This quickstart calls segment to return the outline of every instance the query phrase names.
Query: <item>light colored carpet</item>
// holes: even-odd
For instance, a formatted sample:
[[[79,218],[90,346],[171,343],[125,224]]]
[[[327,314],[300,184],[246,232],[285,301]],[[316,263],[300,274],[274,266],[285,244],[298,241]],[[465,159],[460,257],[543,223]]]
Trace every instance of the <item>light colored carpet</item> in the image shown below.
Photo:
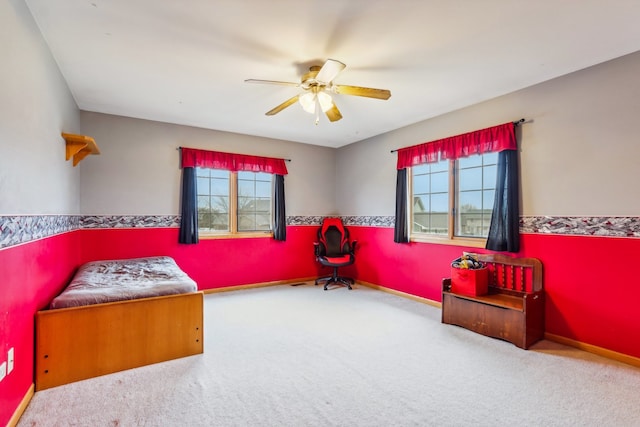
[[[440,322],[440,309],[358,285],[352,292],[340,287],[326,291],[307,283],[301,286],[280,286],[207,295],[205,299],[205,354],[199,355],[78,382],[36,393],[18,426],[420,426],[640,426],[640,369],[546,341],[540,342],[529,351]]]

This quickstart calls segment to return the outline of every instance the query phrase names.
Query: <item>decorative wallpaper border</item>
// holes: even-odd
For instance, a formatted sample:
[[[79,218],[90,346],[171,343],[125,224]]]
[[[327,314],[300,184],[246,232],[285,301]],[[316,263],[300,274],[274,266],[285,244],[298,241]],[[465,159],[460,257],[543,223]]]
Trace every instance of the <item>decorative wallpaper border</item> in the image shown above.
[[[0,249],[54,235],[79,229],[144,228],[156,228],[179,227],[180,215],[97,216],[59,215],[25,215],[23,216],[0,216]],[[520,233],[563,235],[640,238],[640,217],[629,217],[528,216],[520,218]],[[393,227],[395,217],[391,216],[341,216],[346,226]],[[288,226],[319,226],[324,216],[289,216],[286,221]]]
[[[323,216],[286,216],[286,222],[288,226],[316,226],[320,225],[322,220]]]
[[[394,227],[395,217],[393,216],[341,216],[342,219],[345,225],[352,226],[363,226],[386,227]],[[318,226],[322,223],[322,219],[326,216],[289,216],[287,219],[287,225],[294,226],[306,225],[313,226]]]
[[[80,216],[58,215],[48,215],[26,216],[0,216],[0,249],[6,247],[23,243],[78,229],[80,228]]]
[[[521,217],[520,222],[520,229],[521,233],[553,234],[558,235],[573,235],[590,236],[613,237],[640,237],[640,217],[582,217],[538,216],[533,216],[529,217]]]
[[[83,216],[81,220],[81,228],[85,229],[106,228],[156,228],[179,227],[180,223],[180,215],[137,215],[135,216]]]
[[[395,216],[342,216],[343,224],[350,226],[361,226],[384,227],[395,227]]]

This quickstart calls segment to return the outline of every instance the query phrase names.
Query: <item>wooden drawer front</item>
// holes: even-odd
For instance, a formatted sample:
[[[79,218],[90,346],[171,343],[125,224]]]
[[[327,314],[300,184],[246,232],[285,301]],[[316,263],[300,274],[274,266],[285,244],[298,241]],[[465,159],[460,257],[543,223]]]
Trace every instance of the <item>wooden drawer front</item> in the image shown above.
[[[523,312],[473,301],[463,298],[459,298],[454,295],[443,293],[442,316],[442,323],[457,325],[481,334],[505,340],[513,343],[519,347],[525,347],[525,322]]]

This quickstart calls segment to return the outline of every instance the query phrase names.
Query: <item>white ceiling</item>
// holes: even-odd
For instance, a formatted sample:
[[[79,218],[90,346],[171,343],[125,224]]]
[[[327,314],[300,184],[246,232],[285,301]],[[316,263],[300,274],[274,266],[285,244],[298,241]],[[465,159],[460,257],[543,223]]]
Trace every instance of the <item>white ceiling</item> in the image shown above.
[[[417,122],[633,52],[640,50],[640,0],[213,0],[25,0],[28,5],[61,70],[80,109],[332,147],[338,147]],[[271,117],[264,113],[301,91],[294,87],[244,83],[249,78],[297,82],[310,65],[322,65],[328,57],[347,64],[334,83],[388,89],[393,93],[389,101],[336,94],[333,99],[345,118],[331,124],[324,116],[316,127],[313,115],[304,112],[298,103]]]

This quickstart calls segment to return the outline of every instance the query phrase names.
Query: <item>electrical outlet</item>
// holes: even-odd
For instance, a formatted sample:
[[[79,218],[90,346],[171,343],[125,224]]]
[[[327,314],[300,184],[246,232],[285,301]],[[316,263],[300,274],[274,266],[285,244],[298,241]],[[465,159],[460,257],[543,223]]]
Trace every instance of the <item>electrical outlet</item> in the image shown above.
[[[13,347],[8,350],[7,365],[7,375],[11,373],[14,367],[14,349]]]
[[[2,362],[2,364],[0,364],[0,381],[2,381],[6,375],[6,362]]]

